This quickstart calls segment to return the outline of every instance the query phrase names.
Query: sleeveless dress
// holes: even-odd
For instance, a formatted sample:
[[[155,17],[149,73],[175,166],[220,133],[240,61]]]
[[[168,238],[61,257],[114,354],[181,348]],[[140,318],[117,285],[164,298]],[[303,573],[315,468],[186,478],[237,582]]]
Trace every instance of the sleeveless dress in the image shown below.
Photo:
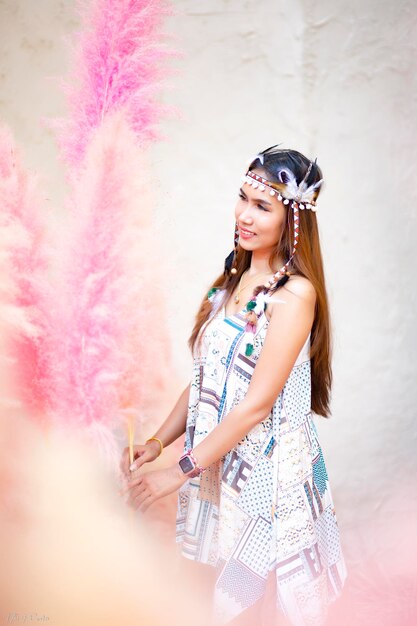
[[[188,479],[179,489],[176,522],[176,540],[184,557],[215,566],[217,573],[213,602],[214,623],[225,624],[263,596],[269,571],[275,571],[277,587],[276,606],[294,626],[323,626],[328,605],[340,595],[347,573],[327,471],[311,410],[310,339],[309,335],[268,417],[259,423],[230,451],[198,477]],[[202,441],[233,407],[244,398],[263,345],[269,322],[265,312],[260,313],[253,341],[253,353],[248,357],[245,353],[245,309],[227,317],[224,305],[203,328],[201,351],[194,355],[184,447],[184,452]]]

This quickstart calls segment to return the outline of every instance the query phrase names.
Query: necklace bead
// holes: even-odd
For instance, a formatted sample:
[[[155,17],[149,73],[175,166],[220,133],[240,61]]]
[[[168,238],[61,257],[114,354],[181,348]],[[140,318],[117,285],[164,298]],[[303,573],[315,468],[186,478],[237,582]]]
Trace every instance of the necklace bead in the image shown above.
[[[241,277],[239,281],[238,288],[237,292],[234,298],[234,302],[239,305],[240,299],[240,293],[253,281],[253,276],[242,288],[241,286],[242,280],[245,273],[246,272],[242,273]],[[258,274],[254,277],[262,276],[264,274]]]

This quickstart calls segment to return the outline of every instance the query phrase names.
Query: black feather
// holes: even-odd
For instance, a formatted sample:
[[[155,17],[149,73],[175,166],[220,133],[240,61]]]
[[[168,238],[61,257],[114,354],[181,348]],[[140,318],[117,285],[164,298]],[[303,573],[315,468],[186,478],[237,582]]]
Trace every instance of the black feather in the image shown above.
[[[231,270],[234,258],[234,250],[232,250],[232,252],[226,257],[224,265],[224,274],[226,275],[230,274],[230,270]]]
[[[271,292],[272,293],[276,291],[279,288],[286,284],[290,277],[286,274],[280,278],[272,289]]]

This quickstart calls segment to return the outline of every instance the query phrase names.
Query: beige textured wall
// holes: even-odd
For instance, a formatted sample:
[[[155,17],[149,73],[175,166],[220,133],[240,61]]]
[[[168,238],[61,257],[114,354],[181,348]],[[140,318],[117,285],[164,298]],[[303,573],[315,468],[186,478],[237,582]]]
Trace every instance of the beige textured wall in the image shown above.
[[[369,540],[375,528],[417,511],[416,399],[416,218],[417,106],[417,4],[410,0],[366,0],[320,0],[262,0],[175,0],[177,15],[167,21],[167,30],[175,34],[186,56],[176,64],[181,74],[172,79],[163,98],[180,106],[184,119],[164,122],[167,141],[154,147],[152,159],[160,183],[156,219],[173,273],[165,288],[171,311],[170,322],[178,367],[185,383],[189,375],[190,360],[186,345],[196,308],[212,278],[222,271],[224,257],[231,249],[233,237],[233,210],[241,174],[248,158],[261,148],[280,142],[317,158],[325,177],[318,214],[335,335],[333,419],[318,421],[336,505],[350,559],[355,560],[363,549],[375,549]],[[27,155],[28,163],[45,175],[47,195],[60,223],[64,193],[63,176],[58,165],[52,136],[38,125],[40,116],[60,114],[64,100],[46,76],[65,72],[66,58],[61,37],[77,27],[73,3],[48,0],[1,0],[0,5],[0,118],[11,126]],[[360,532],[365,542],[349,541]]]

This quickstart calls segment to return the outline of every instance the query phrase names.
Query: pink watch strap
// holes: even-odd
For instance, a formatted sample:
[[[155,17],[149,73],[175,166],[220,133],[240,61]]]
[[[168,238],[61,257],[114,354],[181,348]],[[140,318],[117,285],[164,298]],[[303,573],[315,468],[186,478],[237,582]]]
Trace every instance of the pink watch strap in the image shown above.
[[[189,449],[181,458],[188,456],[190,457],[195,466],[195,469],[191,471],[191,472],[187,474],[190,477],[195,477],[203,473],[206,469],[199,465],[199,464],[194,454],[192,449]]]
[[[188,452],[188,453],[190,457],[193,461],[199,471],[199,473],[203,473],[206,469],[199,465],[199,464],[196,458],[192,449],[191,448]]]

